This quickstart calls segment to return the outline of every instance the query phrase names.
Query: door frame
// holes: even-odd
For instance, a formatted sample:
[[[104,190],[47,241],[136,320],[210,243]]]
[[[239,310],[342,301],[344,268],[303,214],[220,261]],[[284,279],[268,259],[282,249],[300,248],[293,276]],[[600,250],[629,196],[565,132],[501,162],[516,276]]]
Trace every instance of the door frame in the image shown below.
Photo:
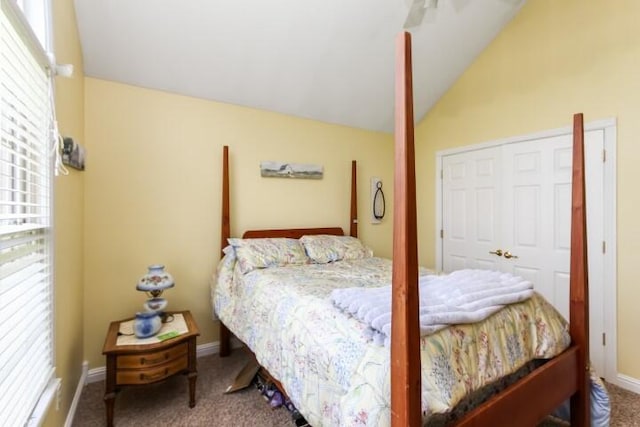
[[[616,220],[617,210],[616,187],[616,165],[617,125],[615,117],[586,123],[584,127],[584,131],[603,130],[605,157],[603,175],[603,234],[606,247],[603,263],[603,280],[608,285],[603,288],[604,329],[606,336],[606,343],[604,351],[605,363],[605,372],[599,373],[608,381],[621,386],[617,368],[617,273],[616,269],[617,259],[617,229]],[[442,246],[443,242],[440,231],[443,227],[442,208],[442,185],[443,157],[468,151],[545,138],[572,134],[573,130],[572,126],[564,127],[537,132],[443,150],[436,152],[435,188],[436,198],[436,229],[435,268],[437,272],[441,272],[443,264]]]

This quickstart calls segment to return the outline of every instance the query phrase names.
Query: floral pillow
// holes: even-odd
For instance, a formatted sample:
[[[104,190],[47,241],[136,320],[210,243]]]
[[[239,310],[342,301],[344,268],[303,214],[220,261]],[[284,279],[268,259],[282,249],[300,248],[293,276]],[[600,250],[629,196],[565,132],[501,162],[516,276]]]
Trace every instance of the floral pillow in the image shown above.
[[[244,274],[256,269],[287,265],[288,264],[304,264],[310,262],[301,243],[297,239],[283,238],[271,238],[249,239],[229,238],[228,243],[234,248],[239,269]]]
[[[348,236],[320,235],[304,235],[300,240],[309,258],[315,263],[327,263],[342,260],[358,259],[372,257],[373,253],[371,249],[363,245],[361,241],[354,237]]]

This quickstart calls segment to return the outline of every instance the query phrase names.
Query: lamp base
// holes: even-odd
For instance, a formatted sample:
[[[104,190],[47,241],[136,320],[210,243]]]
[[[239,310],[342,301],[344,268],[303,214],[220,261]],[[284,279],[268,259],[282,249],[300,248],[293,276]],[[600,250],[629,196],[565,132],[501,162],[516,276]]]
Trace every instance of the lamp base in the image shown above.
[[[136,313],[133,326],[135,336],[141,339],[150,337],[155,335],[161,328],[161,320],[157,312],[149,311],[144,312],[140,312]]]

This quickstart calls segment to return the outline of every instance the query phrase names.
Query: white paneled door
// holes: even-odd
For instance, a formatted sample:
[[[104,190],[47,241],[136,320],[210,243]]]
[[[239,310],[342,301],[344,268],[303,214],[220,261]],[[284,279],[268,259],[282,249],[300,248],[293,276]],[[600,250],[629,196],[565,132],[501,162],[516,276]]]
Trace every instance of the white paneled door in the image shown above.
[[[502,242],[501,218],[502,166],[501,147],[491,147],[479,150],[472,150],[453,155],[443,157],[443,175],[442,179],[443,193],[442,203],[443,209],[443,271],[448,272],[465,268],[500,269],[502,258],[495,254]]]
[[[494,269],[511,272],[532,281],[536,290],[544,296],[567,318],[569,314],[569,279],[572,143],[572,134],[565,134],[484,147],[442,156],[442,258],[442,270],[448,272],[464,268]],[[604,130],[597,129],[585,132],[585,144],[590,293],[590,330],[591,360],[597,372],[604,373],[604,350],[602,337],[604,332],[603,301],[603,176]]]

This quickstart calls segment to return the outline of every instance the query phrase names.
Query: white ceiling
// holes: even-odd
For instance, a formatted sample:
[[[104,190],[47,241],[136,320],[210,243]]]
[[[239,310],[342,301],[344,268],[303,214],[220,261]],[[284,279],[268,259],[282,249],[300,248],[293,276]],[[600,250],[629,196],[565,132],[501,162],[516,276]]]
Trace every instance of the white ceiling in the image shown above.
[[[395,37],[401,31],[409,9],[409,0],[74,0],[84,58],[84,72],[88,76],[134,85],[360,128],[389,132],[393,131]],[[518,11],[524,0],[440,0],[437,9],[429,9],[421,25],[412,29],[415,115],[418,121]]]

